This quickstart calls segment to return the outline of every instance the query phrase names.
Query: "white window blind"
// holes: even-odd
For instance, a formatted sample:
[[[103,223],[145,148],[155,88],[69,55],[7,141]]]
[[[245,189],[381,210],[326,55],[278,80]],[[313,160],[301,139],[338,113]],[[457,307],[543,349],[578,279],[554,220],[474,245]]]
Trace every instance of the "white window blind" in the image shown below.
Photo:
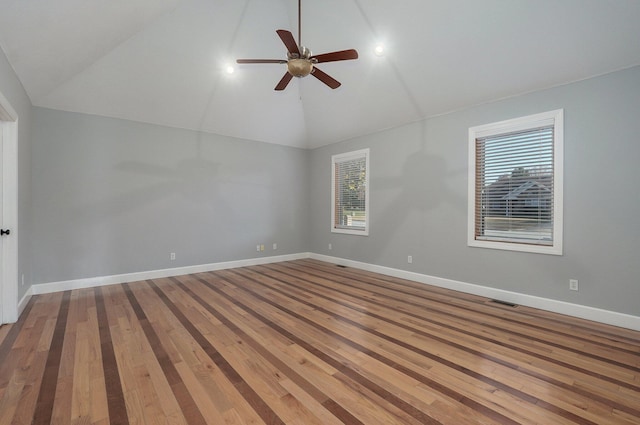
[[[368,234],[368,160],[369,149],[332,156],[332,163],[333,174],[332,179],[332,231],[340,233]]]
[[[529,243],[552,244],[553,228],[553,126],[525,131],[477,139],[476,196],[476,238],[483,237],[514,240]]]
[[[561,180],[561,168],[557,162],[560,157],[557,151],[562,146],[558,139],[558,128],[561,124],[561,110],[552,112],[486,126],[470,129],[470,141],[473,154],[470,158],[474,172],[471,176],[473,184],[469,202],[473,203],[470,218],[470,245],[519,250],[529,250],[526,245],[539,247],[543,250],[530,249],[535,252],[559,253],[561,233],[560,208],[561,197],[558,184]],[[500,245],[487,245],[483,242],[496,243]],[[544,247],[552,248],[546,252]],[[520,248],[512,247],[520,244]]]

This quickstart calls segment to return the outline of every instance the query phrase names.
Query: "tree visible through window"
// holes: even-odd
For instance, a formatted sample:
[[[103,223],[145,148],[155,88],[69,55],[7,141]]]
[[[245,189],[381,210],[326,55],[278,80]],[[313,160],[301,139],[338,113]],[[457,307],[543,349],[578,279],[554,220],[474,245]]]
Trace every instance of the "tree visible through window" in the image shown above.
[[[562,127],[562,110],[478,127],[470,128],[470,180],[470,226],[469,245],[486,247],[558,254],[561,250],[561,198],[560,193],[562,179],[561,164],[562,136],[559,131]]]
[[[364,235],[368,234],[368,173],[369,149],[332,156],[332,167],[333,171],[332,180],[332,232],[359,234]]]

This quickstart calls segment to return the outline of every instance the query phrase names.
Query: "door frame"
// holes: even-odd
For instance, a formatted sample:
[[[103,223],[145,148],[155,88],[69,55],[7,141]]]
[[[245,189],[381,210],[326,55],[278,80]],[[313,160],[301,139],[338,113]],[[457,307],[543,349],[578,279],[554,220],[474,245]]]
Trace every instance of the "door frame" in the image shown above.
[[[4,96],[0,91],[0,130],[3,134],[2,157],[2,192],[3,200],[2,205],[3,227],[12,230],[10,235],[2,237],[1,241],[3,245],[2,254],[2,276],[0,282],[2,305],[0,323],[12,323],[18,320],[18,237],[18,184],[17,163],[18,115]]]

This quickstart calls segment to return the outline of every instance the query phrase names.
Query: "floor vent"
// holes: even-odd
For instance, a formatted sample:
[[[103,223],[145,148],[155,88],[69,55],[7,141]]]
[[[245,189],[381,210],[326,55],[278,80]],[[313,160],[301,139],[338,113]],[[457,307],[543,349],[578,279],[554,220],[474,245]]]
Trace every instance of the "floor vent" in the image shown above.
[[[518,305],[513,303],[501,300],[493,299],[489,301],[490,302],[506,306],[514,308],[518,306]]]

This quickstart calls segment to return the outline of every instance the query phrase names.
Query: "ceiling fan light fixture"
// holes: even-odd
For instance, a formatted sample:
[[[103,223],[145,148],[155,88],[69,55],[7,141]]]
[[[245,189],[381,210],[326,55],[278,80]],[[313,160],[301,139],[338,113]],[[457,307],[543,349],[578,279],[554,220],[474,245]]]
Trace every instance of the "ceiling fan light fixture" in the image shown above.
[[[306,59],[290,59],[287,64],[288,72],[292,75],[299,78],[304,77],[308,75],[312,72],[313,66],[310,60]]]

